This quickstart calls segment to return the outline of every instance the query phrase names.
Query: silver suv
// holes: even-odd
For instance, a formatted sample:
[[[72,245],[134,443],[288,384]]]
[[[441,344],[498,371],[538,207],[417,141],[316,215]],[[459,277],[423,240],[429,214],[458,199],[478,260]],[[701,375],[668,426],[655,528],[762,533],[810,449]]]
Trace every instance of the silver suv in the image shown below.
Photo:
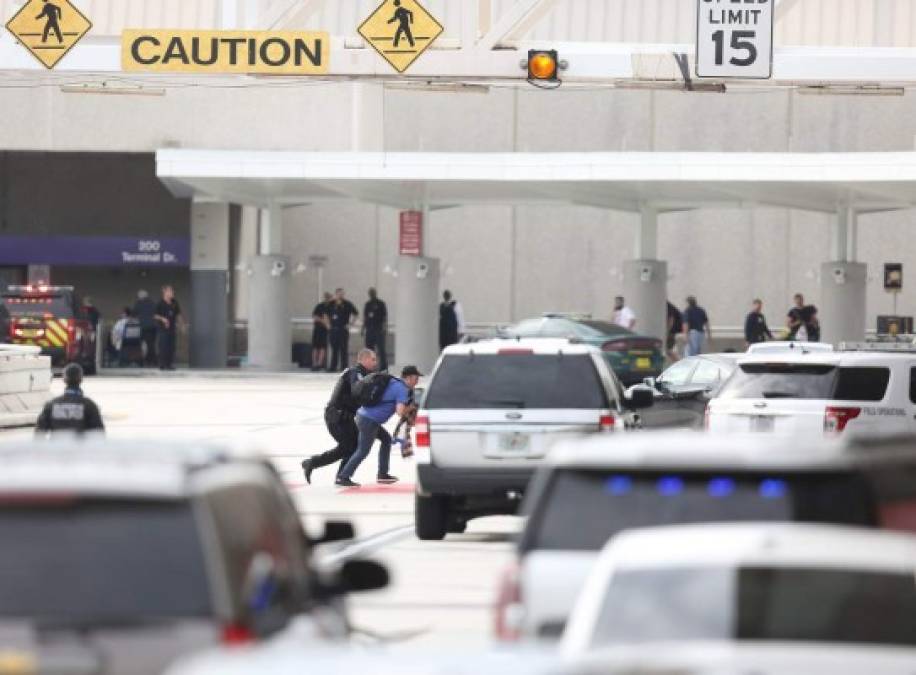
[[[253,643],[290,627],[296,633],[336,639],[347,635],[347,622],[339,599],[346,591],[380,587],[388,576],[376,563],[357,562],[325,578],[317,573],[311,562],[313,545],[320,541],[306,537],[300,517],[276,471],[267,461],[253,457],[247,459],[200,447],[176,448],[68,440],[0,448],[0,540],[5,542],[0,563],[0,650],[34,666],[28,672],[107,673],[159,673],[178,656],[212,645]],[[351,525],[329,523],[323,541],[353,536]]]
[[[441,356],[433,372],[417,418],[415,444],[418,473],[415,507],[417,537],[427,540],[443,539],[447,532],[462,532],[470,518],[488,515],[515,513],[530,478],[553,444],[565,438],[630,429],[638,425],[638,416],[631,410],[652,404],[652,392],[636,390],[633,400],[625,400],[621,386],[597,348],[561,340],[541,339],[488,341],[449,346]]]

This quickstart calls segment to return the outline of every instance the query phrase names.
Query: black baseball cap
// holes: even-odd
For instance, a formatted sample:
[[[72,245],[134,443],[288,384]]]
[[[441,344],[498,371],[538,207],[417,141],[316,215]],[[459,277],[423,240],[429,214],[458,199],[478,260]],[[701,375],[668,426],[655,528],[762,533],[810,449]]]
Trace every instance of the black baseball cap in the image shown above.
[[[417,367],[413,365],[408,365],[403,368],[401,372],[401,377],[416,376],[422,376],[423,374],[419,371]]]

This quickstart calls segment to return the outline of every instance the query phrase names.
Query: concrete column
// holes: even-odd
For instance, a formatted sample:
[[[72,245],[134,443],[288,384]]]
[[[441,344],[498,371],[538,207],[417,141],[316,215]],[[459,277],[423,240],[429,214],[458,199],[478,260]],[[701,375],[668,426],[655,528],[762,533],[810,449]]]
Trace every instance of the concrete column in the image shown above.
[[[837,208],[837,216],[833,228],[831,240],[831,260],[838,261],[846,261],[850,260],[849,253],[849,231],[851,221],[855,221],[856,214],[850,207],[842,206]]]
[[[275,255],[259,255],[249,259],[248,264],[251,274],[249,278],[248,349],[248,363],[249,367],[273,370],[287,370],[292,368],[292,338],[291,315],[289,305],[290,261],[287,256]]]
[[[637,316],[636,332],[665,340],[667,332],[667,262],[657,260],[658,211],[647,204],[641,211],[641,219],[635,240],[634,253],[635,260],[624,261],[624,295],[626,302]]]
[[[396,306],[395,353],[398,370],[406,364],[416,365],[422,372],[428,374],[438,358],[439,350],[438,340],[439,260],[434,258],[407,256],[399,256],[398,267]]]
[[[818,313],[821,326],[821,340],[835,344],[844,341],[861,341],[865,340],[867,265],[863,263],[836,261],[821,264],[821,301]]]
[[[268,255],[278,255],[282,253],[283,247],[283,231],[282,206],[278,204],[272,203],[269,208],[260,210],[259,220],[260,228],[259,250],[261,254]]]
[[[191,301],[190,324],[190,366],[197,368],[226,368],[228,352],[229,229],[230,207],[228,203],[193,203],[191,211]]]

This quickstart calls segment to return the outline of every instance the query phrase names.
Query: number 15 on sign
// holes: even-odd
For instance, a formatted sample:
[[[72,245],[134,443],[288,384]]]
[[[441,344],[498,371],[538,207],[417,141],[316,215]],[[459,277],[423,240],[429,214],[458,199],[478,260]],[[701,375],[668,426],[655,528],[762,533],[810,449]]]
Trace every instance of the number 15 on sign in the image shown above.
[[[698,11],[696,57],[696,73],[699,78],[734,78],[769,79],[772,75],[774,0],[697,0]]]

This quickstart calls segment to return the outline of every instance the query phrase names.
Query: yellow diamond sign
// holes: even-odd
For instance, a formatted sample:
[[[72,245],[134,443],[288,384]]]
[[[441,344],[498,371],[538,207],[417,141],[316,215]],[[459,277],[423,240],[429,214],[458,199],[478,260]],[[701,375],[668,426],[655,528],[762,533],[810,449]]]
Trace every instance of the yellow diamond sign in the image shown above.
[[[7,22],[6,27],[24,47],[30,51],[47,68],[53,68],[92,27],[91,22],[68,0],[28,0],[22,8]]]
[[[444,30],[441,24],[424,8],[415,0],[385,0],[361,25],[358,31],[399,73],[403,73],[432,43]]]

